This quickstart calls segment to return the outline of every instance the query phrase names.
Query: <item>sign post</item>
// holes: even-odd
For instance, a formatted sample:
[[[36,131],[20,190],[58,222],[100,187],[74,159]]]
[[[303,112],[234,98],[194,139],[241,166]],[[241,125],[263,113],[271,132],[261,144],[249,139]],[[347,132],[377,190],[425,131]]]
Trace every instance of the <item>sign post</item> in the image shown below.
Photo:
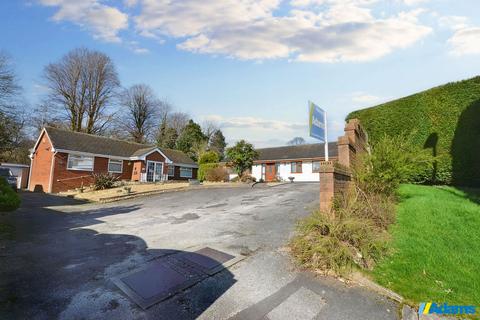
[[[309,133],[311,137],[315,138],[324,142],[325,152],[325,161],[329,161],[328,146],[328,140],[327,117],[327,113],[322,109],[313,103],[314,102],[309,101]]]

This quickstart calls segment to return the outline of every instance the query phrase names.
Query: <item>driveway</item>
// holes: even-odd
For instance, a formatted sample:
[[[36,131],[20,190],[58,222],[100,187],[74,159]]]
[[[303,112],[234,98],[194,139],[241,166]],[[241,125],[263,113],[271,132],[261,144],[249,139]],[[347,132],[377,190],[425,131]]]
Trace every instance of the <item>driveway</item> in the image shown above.
[[[297,270],[291,261],[285,247],[294,230],[295,221],[309,213],[318,203],[318,184],[303,184],[297,183],[272,187],[205,189],[168,193],[104,205],[83,204],[73,200],[47,195],[24,193],[24,205],[13,214],[3,215],[0,221],[11,236],[4,236],[0,244],[0,319],[110,319],[329,319],[396,319],[398,306],[392,301],[360,287],[349,287],[337,281]],[[112,279],[157,260],[168,259],[167,253],[188,251],[199,246],[206,246],[245,258],[238,263],[198,283],[186,290],[145,310],[140,308],[112,283]]]

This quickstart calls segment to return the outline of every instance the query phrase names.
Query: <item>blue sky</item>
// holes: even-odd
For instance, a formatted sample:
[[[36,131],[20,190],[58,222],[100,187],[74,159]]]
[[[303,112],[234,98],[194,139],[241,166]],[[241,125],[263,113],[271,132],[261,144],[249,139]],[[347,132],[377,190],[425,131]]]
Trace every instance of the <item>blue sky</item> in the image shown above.
[[[148,83],[160,97],[168,99],[177,109],[188,113],[197,121],[214,120],[221,126],[229,142],[244,138],[259,147],[281,145],[295,136],[307,137],[307,101],[312,100],[328,112],[331,141],[342,132],[343,121],[348,112],[400,97],[447,82],[468,78],[480,74],[480,1],[414,0],[256,0],[123,0],[30,0],[30,1],[0,1],[0,48],[12,57],[28,102],[33,107],[46,93],[42,83],[42,71],[45,65],[58,59],[71,49],[81,46],[102,51],[113,59],[124,87],[137,83]]]

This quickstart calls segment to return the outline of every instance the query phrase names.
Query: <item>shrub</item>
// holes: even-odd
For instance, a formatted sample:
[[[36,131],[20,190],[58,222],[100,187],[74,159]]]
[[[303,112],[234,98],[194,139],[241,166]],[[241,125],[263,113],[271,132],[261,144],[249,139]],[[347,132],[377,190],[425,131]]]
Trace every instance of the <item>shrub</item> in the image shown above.
[[[408,139],[395,137],[384,136],[374,144],[370,154],[366,153],[359,156],[355,165],[353,177],[353,183],[348,190],[335,196],[331,212],[315,212],[300,222],[297,229],[297,234],[291,241],[292,253],[297,261],[307,267],[325,270],[332,270],[339,274],[356,267],[370,269],[387,253],[388,233],[388,227],[395,221],[395,191],[400,183],[409,181],[417,177],[419,167],[412,164],[419,163],[427,167],[431,164],[430,158],[419,151],[411,148]]]
[[[3,177],[0,177],[0,211],[11,211],[17,209],[20,205],[21,201],[19,196],[11,187]]]
[[[409,137],[401,136],[392,137],[385,135],[371,146],[371,153],[365,153],[359,156],[354,167],[354,179],[357,185],[363,190],[373,193],[382,193],[388,195],[393,194],[398,187],[400,183],[411,182],[423,182],[428,178],[424,176],[430,169],[432,165],[432,158],[423,150],[413,147]]]
[[[112,188],[114,187],[119,178],[118,176],[113,175],[109,173],[99,173],[97,174],[93,174],[94,182],[94,190],[102,190]]]
[[[377,106],[352,112],[348,115],[347,119],[358,118],[368,133],[371,142],[376,143],[385,135],[396,137],[401,136],[408,132],[415,131],[411,144],[419,149],[424,149],[435,157],[436,166],[425,167],[420,165],[416,172],[415,181],[430,183],[453,183],[463,185],[480,185],[480,132],[478,128],[478,120],[480,116],[480,76],[470,79],[440,86],[422,92]]]
[[[217,167],[208,169],[205,174],[205,179],[206,181],[217,182],[223,182],[228,181],[229,176],[227,170],[223,167],[219,166]]]
[[[256,178],[250,175],[243,175],[240,179],[241,182],[246,183],[251,183],[256,182]]]
[[[210,170],[218,167],[219,166],[218,163],[204,163],[199,165],[197,176],[198,176],[198,180],[203,181],[206,179],[206,173]]]
[[[387,253],[387,242],[389,238],[387,228],[394,220],[394,205],[393,198],[372,194],[368,195],[359,189],[353,188],[348,192],[335,198],[335,214],[327,214],[317,211],[299,222],[296,235],[291,242],[292,254],[300,264],[306,267],[324,270],[332,270],[340,274],[351,270],[354,266],[366,269],[371,269],[379,259]]]
[[[199,161],[198,160],[199,165],[209,163],[218,163],[219,161],[219,156],[217,152],[213,151],[207,151],[200,156]]]

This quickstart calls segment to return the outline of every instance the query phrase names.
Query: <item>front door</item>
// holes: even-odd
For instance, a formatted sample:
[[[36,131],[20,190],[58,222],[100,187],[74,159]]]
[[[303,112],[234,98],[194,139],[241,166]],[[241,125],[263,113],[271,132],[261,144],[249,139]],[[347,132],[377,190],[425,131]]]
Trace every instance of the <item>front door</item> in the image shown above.
[[[161,181],[163,170],[163,163],[161,162],[147,161],[147,171],[146,178],[148,182],[152,182]]]
[[[276,167],[275,163],[267,163],[265,167],[265,179],[267,182],[270,181],[274,181],[276,177]]]

